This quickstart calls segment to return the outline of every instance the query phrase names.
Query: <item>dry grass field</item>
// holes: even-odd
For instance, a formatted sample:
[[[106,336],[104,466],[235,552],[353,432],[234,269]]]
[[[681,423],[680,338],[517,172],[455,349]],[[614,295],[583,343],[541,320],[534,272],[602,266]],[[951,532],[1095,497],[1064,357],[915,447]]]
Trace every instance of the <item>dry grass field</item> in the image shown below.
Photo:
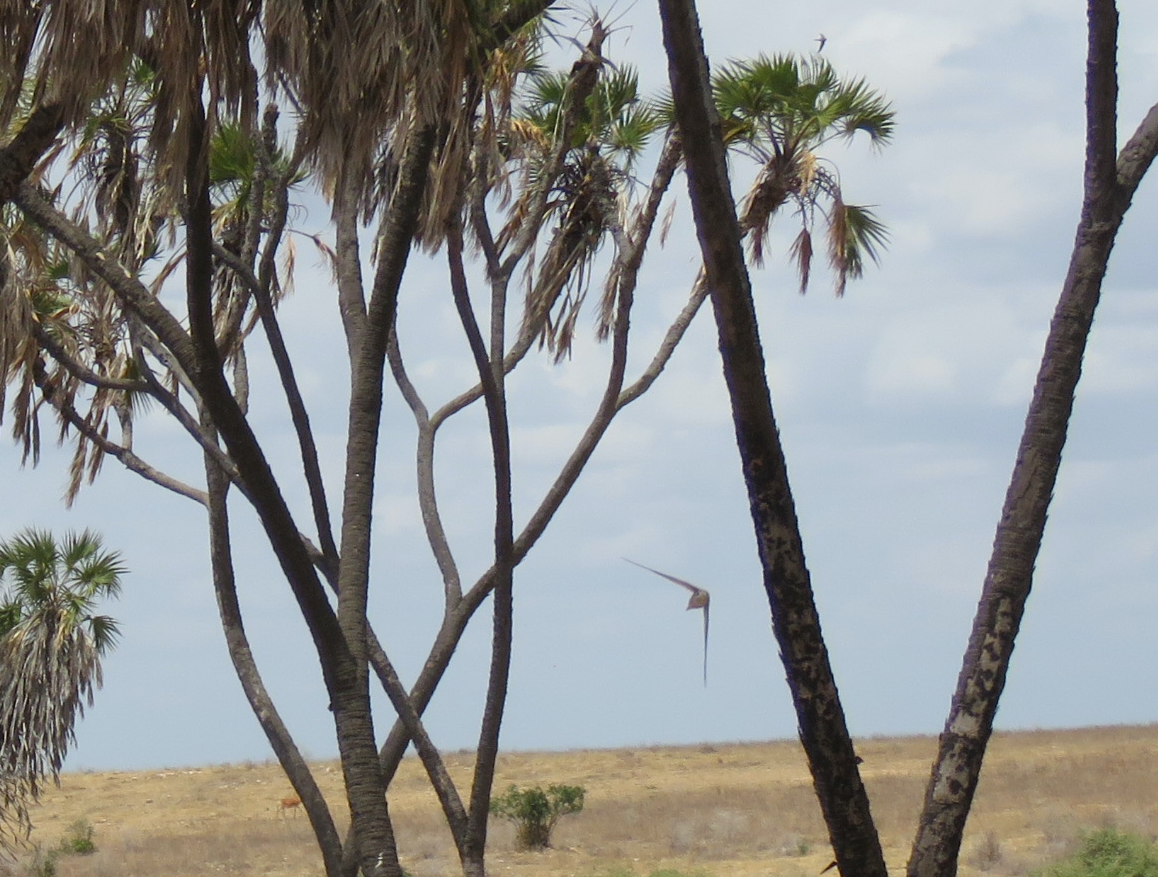
[[[515,852],[513,825],[495,823],[488,862],[494,877],[646,877],[659,870],[675,870],[685,877],[814,877],[832,860],[799,745],[786,741],[770,743],[507,754],[501,760],[496,786],[561,783],[586,787],[586,809],[559,822],[550,851]],[[322,873],[305,814],[281,813],[277,803],[292,791],[276,764],[249,764],[127,773],[77,773],[64,775],[59,789],[50,790],[36,810],[33,840],[47,849],[56,846],[78,819],[93,826],[97,853],[58,859],[59,877],[203,877],[226,874],[313,877]],[[1158,725],[999,734],[992,745],[962,853],[961,877],[1021,875],[1068,851],[1085,830],[1108,826],[1158,836]],[[859,740],[863,772],[893,874],[903,873],[935,741],[925,737]],[[415,877],[460,874],[452,844],[418,762],[408,758],[393,788],[391,805],[404,866]],[[324,791],[333,803],[342,801],[339,773],[334,763],[317,767]],[[469,770],[468,756],[449,756],[456,780]]]

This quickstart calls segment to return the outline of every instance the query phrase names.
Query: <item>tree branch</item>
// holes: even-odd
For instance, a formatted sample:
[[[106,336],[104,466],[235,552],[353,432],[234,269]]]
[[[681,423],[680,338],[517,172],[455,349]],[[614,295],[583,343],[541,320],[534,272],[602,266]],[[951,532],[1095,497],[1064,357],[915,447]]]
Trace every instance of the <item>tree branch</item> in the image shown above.
[[[91,272],[108,285],[120,302],[156,335],[186,373],[190,373],[195,362],[191,340],[176,318],[164,308],[141,282],[113,257],[90,235],[55,208],[37,187],[27,182],[21,182],[12,196],[12,201],[49,234],[77,256]]]
[[[53,103],[39,106],[32,112],[21,129],[6,146],[0,149],[0,206],[13,199],[19,187],[25,183],[64,127],[64,112],[61,104]]]
[[[206,493],[169,476],[149,465],[128,448],[111,441],[88,423],[65,398],[57,394],[55,385],[51,382],[41,363],[34,370],[34,379],[44,397],[69,425],[78,430],[85,438],[106,454],[116,459],[129,470],[166,489],[204,505],[209,502]]]
[[[260,674],[246,634],[236,588],[226,499],[230,483],[212,459],[205,457],[208,497],[211,564],[220,617],[229,654],[248,702],[306,811],[316,835],[328,877],[341,877],[342,843],[326,801],[306,762],[281,718]],[[212,420],[202,421],[203,429],[212,430]]]
[[[416,446],[416,475],[418,500],[426,536],[444,583],[444,612],[452,611],[462,597],[460,574],[448,541],[439,509],[434,474],[434,455],[437,426],[428,416],[426,407],[406,372],[396,333],[392,333],[387,352],[391,372],[402,395],[413,413],[418,431]]]

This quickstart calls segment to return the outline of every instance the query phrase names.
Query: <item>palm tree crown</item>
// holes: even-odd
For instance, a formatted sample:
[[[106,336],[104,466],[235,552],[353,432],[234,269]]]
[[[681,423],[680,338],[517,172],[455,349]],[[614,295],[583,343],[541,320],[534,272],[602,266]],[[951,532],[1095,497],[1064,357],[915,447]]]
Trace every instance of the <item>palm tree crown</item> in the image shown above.
[[[590,264],[605,239],[613,221],[621,218],[627,204],[633,167],[653,137],[665,127],[665,119],[657,102],[639,93],[637,70],[627,64],[616,69],[604,64],[594,88],[575,118],[561,169],[548,202],[548,214],[556,223],[539,271],[540,282],[529,288],[523,330],[539,332],[542,342],[560,358],[568,353],[587,287]],[[520,110],[510,124],[515,158],[524,167],[528,196],[558,144],[557,138],[564,127],[564,116],[570,109],[570,77],[562,71],[532,71]],[[519,227],[524,212],[517,203],[511,213],[513,221],[500,239],[509,239]],[[605,301],[601,309],[600,336],[605,335],[611,306]]]
[[[58,544],[49,532],[29,530],[0,545],[0,769],[0,773],[22,778],[34,798],[44,777],[58,775],[68,745],[73,741],[75,721],[102,682],[100,660],[119,638],[116,620],[95,612],[99,599],[117,596],[125,570],[117,553],[103,550],[99,537],[88,531],[68,535]]]
[[[791,249],[800,273],[802,293],[808,286],[813,251],[812,231],[819,211],[826,223],[829,261],[835,273],[837,294],[842,295],[848,279],[862,276],[865,258],[878,259],[878,249],[888,238],[883,225],[868,207],[845,203],[837,170],[817,152],[832,139],[852,139],[859,131],[868,136],[872,145],[880,148],[892,138],[895,114],[887,100],[862,80],[842,81],[828,62],[816,56],[807,59],[785,54],[731,62],[713,78],[713,91],[722,123],[725,145],[756,160],[762,166],[746,201],[741,227],[750,234],[753,256],[758,264],[762,261],[765,237],[772,218],[785,203],[794,202],[803,226]]]

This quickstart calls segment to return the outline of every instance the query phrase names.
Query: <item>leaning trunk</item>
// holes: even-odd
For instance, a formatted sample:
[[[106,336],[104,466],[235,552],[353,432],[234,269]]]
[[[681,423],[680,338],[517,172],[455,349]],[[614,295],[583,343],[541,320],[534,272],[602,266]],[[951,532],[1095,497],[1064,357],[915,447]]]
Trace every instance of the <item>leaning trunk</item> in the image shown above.
[[[267,691],[259,672],[245,631],[235,584],[226,499],[229,483],[213,459],[206,455],[206,468],[209,506],[211,563],[220,616],[230,656],[246,697],[282,767],[301,800],[314,831],[322,855],[326,877],[341,877],[342,844],[327,804],[304,758],[298,749]]]
[[[1050,329],[966,654],[931,776],[908,870],[909,877],[954,877],[960,845],[1032,579],[1062,453],[1086,345],[1115,237],[1135,190],[1158,150],[1158,107],[1154,107],[1115,162],[1117,12],[1113,0],[1090,0],[1087,76],[1087,140],[1084,201],[1071,262]]]
[[[772,409],[749,280],[741,246],[741,233],[728,181],[719,122],[711,97],[707,68],[693,0],[659,0],[674,102],[685,152],[690,194],[718,329],[721,354],[773,623],[798,717],[799,731],[841,874],[863,877],[886,877],[887,872],[826,651],[814,602],[782,449]]]

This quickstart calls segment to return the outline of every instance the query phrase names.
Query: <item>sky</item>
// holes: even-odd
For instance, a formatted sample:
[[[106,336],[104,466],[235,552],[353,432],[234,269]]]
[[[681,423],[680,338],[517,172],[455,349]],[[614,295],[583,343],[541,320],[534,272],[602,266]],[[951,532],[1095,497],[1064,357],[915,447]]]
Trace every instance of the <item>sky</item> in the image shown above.
[[[821,271],[802,297],[786,260],[793,219],[780,219],[765,268],[752,273],[772,390],[822,623],[853,736],[939,733],[953,692],[1050,317],[1066,270],[1081,199],[1085,6],[1073,0],[979,0],[973,3],[828,0],[792,5],[756,1],[702,3],[703,33],[712,64],[763,53],[813,51],[824,33],[824,55],[843,75],[861,76],[888,95],[898,115],[894,143],[876,153],[861,141],[832,151],[848,200],[873,205],[892,233],[885,257],[838,301]],[[796,722],[773,638],[710,316],[705,308],[652,391],[621,414],[550,528],[516,573],[515,652],[502,744],[509,749],[561,749],[761,740],[794,736]],[[1035,580],[997,723],[1008,729],[1158,722],[1158,640],[1151,631],[1158,616],[1158,255],[1150,236],[1158,218],[1158,187],[1144,182],[1118,240],[1097,318]],[[104,665],[104,686],[80,726],[66,769],[143,769],[269,759],[271,753],[233,675],[215,610],[203,510],[109,464],[69,511],[62,505],[68,455],[46,449],[38,469],[20,468],[20,451],[7,441],[0,449],[0,537],[27,527],[98,530],[129,566],[121,599],[107,609],[122,621],[123,640]],[[414,679],[436,630],[442,593],[413,499],[413,424],[396,391],[387,397],[374,530],[372,621],[406,680]],[[239,580],[246,623],[268,686],[301,748],[318,759],[337,752],[316,658],[287,588],[245,507],[234,504]],[[539,356],[512,382],[517,526],[535,505],[597,403],[606,357],[585,320],[573,359],[558,366]],[[300,237],[297,286],[282,312],[318,437],[334,506],[341,481],[345,415],[343,345],[327,268]],[[470,381],[441,269],[416,257],[402,291],[399,316],[409,368],[433,407]],[[484,420],[474,412],[448,431],[437,458],[440,497],[465,580],[486,568],[490,532]],[[666,247],[648,253],[637,296],[631,371],[637,374],[686,296],[699,262],[683,178],[672,187],[676,215]],[[445,749],[472,748],[478,733],[488,652],[489,604],[480,611],[427,715],[432,736]],[[1158,20],[1146,0],[1122,0],[1120,136],[1123,142],[1158,96]],[[646,89],[663,88],[666,69],[655,5],[640,1],[604,11],[613,28],[608,56],[638,66]],[[263,353],[255,350],[253,421],[282,477],[296,486],[293,441]],[[200,459],[173,425],[154,413],[137,428],[141,455],[195,481]],[[713,595],[707,687],[702,683],[702,621],[675,586],[623,561],[626,557],[694,582]],[[559,33],[582,40],[584,7],[557,15]],[[303,230],[326,234],[324,210],[312,209],[298,221]]]

